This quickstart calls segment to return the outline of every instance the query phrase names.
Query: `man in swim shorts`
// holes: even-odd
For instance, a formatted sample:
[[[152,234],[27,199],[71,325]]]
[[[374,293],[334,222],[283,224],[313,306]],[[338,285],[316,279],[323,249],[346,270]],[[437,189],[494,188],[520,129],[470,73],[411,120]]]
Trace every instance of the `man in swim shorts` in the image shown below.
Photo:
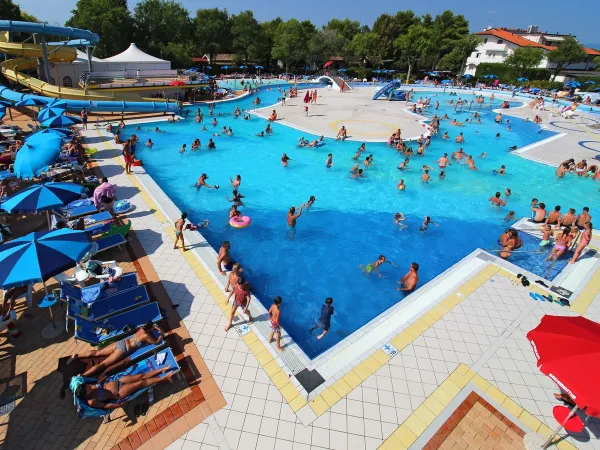
[[[558,204],[554,209],[548,216],[545,223],[549,225],[557,225],[560,221],[562,216],[560,212],[561,207]]]
[[[299,209],[296,215],[296,207],[290,207],[287,216],[287,229],[286,236],[290,239],[295,239],[296,233],[296,227],[295,229],[297,219],[301,216],[303,208],[303,204]]]
[[[412,262],[408,273],[402,277],[402,279],[397,283],[401,285],[397,289],[406,293],[411,292],[414,290],[418,282],[418,276],[419,264],[415,262]]]
[[[445,169],[447,165],[450,165],[450,163],[447,156],[448,156],[447,153],[444,153],[443,157],[440,158],[435,162],[439,164],[439,168],[441,169]]]
[[[217,187],[215,186],[211,186],[206,183],[206,180],[209,178],[206,173],[203,173],[198,179],[198,180],[195,186],[197,190],[201,189],[202,186],[206,187],[210,189],[213,189]]]
[[[495,196],[494,196],[488,199],[494,206],[506,206],[506,201],[502,200],[501,197],[501,193],[496,191]]]
[[[326,302],[322,306],[319,320],[316,325],[309,330],[309,333],[313,334],[312,333],[315,329],[320,328],[324,331],[316,338],[319,340],[323,338],[328,332],[330,328],[331,322],[331,317],[334,313],[334,307],[332,306],[333,300],[330,296],[324,301]]]
[[[589,222],[591,222],[592,217],[589,213],[589,207],[584,207],[582,213],[578,215],[576,221],[576,225],[579,230],[584,230],[585,228],[585,224]]]
[[[269,319],[271,324],[271,332],[269,338],[269,343],[272,343],[276,334],[276,347],[278,351],[284,351],[280,343],[281,336],[280,313],[279,305],[282,303],[282,299],[279,295],[274,299],[273,303],[268,312]]]
[[[541,203],[537,206],[532,206],[531,220],[535,223],[544,223],[546,216],[545,204]]]
[[[217,267],[221,275],[225,275],[223,268],[228,271],[232,270],[234,263],[229,253],[230,249],[230,245],[229,241],[224,241],[219,251],[218,256],[217,263]]]
[[[573,226],[572,225],[576,220],[577,218],[575,209],[571,208],[570,208],[568,213],[564,214],[560,220],[559,221],[559,225],[558,223],[557,227]]]

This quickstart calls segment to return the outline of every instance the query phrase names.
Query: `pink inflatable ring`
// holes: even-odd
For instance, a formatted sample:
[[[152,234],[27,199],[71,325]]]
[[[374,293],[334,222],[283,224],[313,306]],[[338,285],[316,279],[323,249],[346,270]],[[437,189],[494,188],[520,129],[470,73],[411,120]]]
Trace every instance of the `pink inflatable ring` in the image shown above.
[[[234,217],[230,219],[229,223],[232,227],[237,228],[244,228],[250,225],[252,219],[248,216],[243,216],[241,217]]]

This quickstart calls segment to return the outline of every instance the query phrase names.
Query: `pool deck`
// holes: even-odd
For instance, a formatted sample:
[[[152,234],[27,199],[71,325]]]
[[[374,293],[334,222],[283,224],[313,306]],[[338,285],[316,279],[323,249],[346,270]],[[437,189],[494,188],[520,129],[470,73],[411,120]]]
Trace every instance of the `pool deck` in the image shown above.
[[[84,132],[89,145],[99,149],[95,156],[102,171],[118,186],[118,198],[128,198],[135,192],[136,209],[131,215],[133,228],[198,349],[227,404],[217,412],[174,439],[169,449],[350,449],[517,448],[523,433],[534,432],[549,436],[556,423],[552,415],[556,385],[537,370],[535,357],[525,336],[545,314],[581,315],[600,322],[600,261],[592,251],[570,299],[571,307],[531,299],[530,291],[546,295],[549,291],[535,283],[525,289],[515,274],[523,271],[482,252],[476,252],[441,276],[458,277],[453,282],[431,283],[415,293],[415,301],[405,304],[412,309],[408,318],[385,331],[386,340],[363,351],[358,358],[348,358],[340,369],[324,371],[325,382],[308,394],[287,354],[295,352],[290,347],[282,355],[266,342],[266,322],[260,319],[247,328],[238,318],[235,329],[224,332],[230,308],[222,290],[222,278],[212,273],[215,254],[198,233],[186,232],[186,240],[193,245],[191,251],[173,250],[174,232],[173,223],[180,213],[140,166],[134,168],[135,175],[124,175],[119,147],[103,129]],[[585,432],[562,439],[557,448],[599,448],[600,422],[591,418]],[[428,293],[439,284],[446,287],[431,297]],[[600,249],[600,240],[593,238],[591,250]],[[470,426],[469,418],[482,421],[480,425]],[[467,274],[460,273],[460,264],[467,268]],[[475,392],[478,401],[471,401]]]

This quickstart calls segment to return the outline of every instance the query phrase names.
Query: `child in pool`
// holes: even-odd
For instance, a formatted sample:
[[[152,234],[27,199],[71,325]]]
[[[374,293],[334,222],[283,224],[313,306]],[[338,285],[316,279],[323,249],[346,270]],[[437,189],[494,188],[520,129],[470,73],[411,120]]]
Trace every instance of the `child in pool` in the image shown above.
[[[515,211],[510,211],[504,218],[504,222],[508,222],[514,220],[515,218]]]
[[[397,267],[393,262],[387,261],[385,255],[380,255],[377,261],[367,264],[366,266],[362,265],[360,267],[362,271],[364,276],[369,277],[372,272],[375,272],[381,279],[384,276],[378,271],[378,267],[385,263],[388,263],[395,267]]]
[[[540,249],[550,244],[552,239],[553,233],[551,227],[551,225],[547,224],[545,224],[542,228],[543,232],[542,239],[540,243],[539,242],[539,247]]]
[[[420,228],[420,231],[425,231],[427,230],[429,225],[432,224],[436,226],[440,226],[437,223],[433,222],[429,216],[426,216]]]

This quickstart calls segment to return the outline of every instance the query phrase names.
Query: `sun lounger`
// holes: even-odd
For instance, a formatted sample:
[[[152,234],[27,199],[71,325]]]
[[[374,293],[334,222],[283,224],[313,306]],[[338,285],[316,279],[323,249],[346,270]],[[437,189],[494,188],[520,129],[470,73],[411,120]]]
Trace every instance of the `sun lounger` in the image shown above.
[[[144,284],[131,289],[98,299],[93,300],[91,302],[79,299],[69,299],[67,310],[67,318],[80,318],[91,321],[98,321],[114,315],[150,302],[150,298]]]
[[[98,244],[98,248],[94,254],[97,254],[114,247],[119,247],[128,241],[120,234],[115,234],[110,236],[104,237],[96,240],[93,242]]]
[[[170,348],[166,348],[157,354],[147,358],[135,364],[122,372],[107,377],[103,382],[105,383],[119,380],[124,376],[142,374],[148,373],[166,367],[171,367],[173,371],[178,372],[180,369]],[[91,407],[84,401],[74,395],[74,400],[79,418],[104,417],[104,423],[108,421],[110,414],[112,410],[99,409]],[[115,400],[114,403],[125,403],[133,400],[151,389],[151,387],[143,387],[129,396],[119,400]],[[83,378],[83,381],[87,384],[97,383],[99,381],[95,378]],[[161,378],[166,376],[169,372],[158,375]],[[161,357],[165,357],[162,363],[158,363]]]
[[[61,373],[63,378],[63,383],[60,390],[60,398],[64,398],[66,390],[72,377],[83,374],[94,366],[104,361],[107,357],[98,357],[78,358],[69,363],[70,356],[59,358],[57,371]],[[163,341],[155,345],[151,344],[145,345],[137,349],[125,358],[106,368],[99,376],[106,376],[121,372],[131,365],[156,354],[168,346],[164,340]]]
[[[75,339],[84,341],[96,346],[104,346],[133,333],[136,328],[147,322],[152,322],[156,323],[162,319],[160,309],[157,303],[153,302],[112,316],[100,321],[93,322],[80,318],[75,319]]]
[[[68,300],[73,299],[82,300],[90,303],[96,300],[114,295],[121,292],[126,291],[138,286],[137,278],[135,273],[129,273],[124,275],[117,281],[110,284],[107,282],[102,282],[91,286],[87,286],[83,288],[79,288],[68,283],[61,282],[61,297]]]
[[[63,208],[55,210],[53,212],[63,218],[70,220],[92,214],[97,213],[98,211],[94,204],[83,206],[73,208]]]
[[[112,218],[111,214],[107,211],[101,211],[103,212],[98,212],[94,214],[84,217],[84,223],[86,227],[91,226],[99,222],[102,222],[107,220],[111,220]]]

